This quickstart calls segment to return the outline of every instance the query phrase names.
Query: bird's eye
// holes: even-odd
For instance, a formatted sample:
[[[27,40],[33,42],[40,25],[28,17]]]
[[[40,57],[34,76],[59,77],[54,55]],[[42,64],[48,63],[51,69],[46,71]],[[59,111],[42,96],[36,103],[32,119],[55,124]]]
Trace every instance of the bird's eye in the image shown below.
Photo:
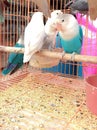
[[[64,22],[64,19],[62,19],[62,22]]]
[[[57,14],[58,16],[58,13]]]

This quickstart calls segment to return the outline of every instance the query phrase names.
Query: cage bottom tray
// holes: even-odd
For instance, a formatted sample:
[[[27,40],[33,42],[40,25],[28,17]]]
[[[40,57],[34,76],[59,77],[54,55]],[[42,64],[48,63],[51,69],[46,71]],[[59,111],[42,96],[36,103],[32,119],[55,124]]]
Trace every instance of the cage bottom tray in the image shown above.
[[[38,71],[36,72],[27,73],[26,76],[22,77],[21,81],[19,80],[18,79],[18,83],[16,83],[5,89],[0,91],[0,129],[3,130],[97,130],[97,116],[91,114],[91,113],[87,108],[85,102],[86,104],[85,98],[86,94],[85,93],[85,85],[83,80],[81,79],[76,79],[63,77],[59,76],[49,73],[43,73],[39,71]],[[13,80],[17,79],[15,76]]]

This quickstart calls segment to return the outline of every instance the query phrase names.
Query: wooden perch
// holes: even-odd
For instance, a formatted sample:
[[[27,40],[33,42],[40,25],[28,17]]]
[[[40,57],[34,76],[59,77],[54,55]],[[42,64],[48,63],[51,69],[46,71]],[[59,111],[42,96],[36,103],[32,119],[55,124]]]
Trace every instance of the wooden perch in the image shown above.
[[[24,48],[13,47],[7,46],[0,46],[0,51],[3,52],[9,52],[20,53],[24,53]]]
[[[75,57],[74,61],[81,62],[85,62],[97,64],[97,57],[95,56],[82,55],[76,54]],[[41,51],[37,53],[37,54],[45,56],[52,58],[56,58],[61,59],[62,57],[62,53],[60,52],[56,52],[45,50],[41,50]],[[3,52],[9,52],[20,53],[24,53],[24,48],[11,47],[7,46],[0,46],[0,51]],[[71,60],[71,54],[67,54],[67,52],[63,58],[63,60]]]

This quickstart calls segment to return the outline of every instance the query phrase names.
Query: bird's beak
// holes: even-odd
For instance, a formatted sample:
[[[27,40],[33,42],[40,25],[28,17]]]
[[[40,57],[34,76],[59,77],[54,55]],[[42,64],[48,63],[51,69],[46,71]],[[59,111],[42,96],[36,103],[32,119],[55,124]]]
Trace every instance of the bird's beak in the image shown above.
[[[44,15],[46,18],[50,17],[50,4],[49,0],[32,0],[38,7],[40,11],[42,11]]]
[[[58,31],[62,31],[63,29],[62,28],[62,24],[57,22],[56,25],[57,32]]]

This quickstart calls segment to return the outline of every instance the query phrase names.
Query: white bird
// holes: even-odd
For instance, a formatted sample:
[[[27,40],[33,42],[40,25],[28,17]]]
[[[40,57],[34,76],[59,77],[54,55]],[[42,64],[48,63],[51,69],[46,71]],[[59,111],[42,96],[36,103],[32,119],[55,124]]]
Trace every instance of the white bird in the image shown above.
[[[33,54],[34,54],[41,49],[44,43],[43,42],[44,38],[46,34],[45,33],[44,26],[43,17],[43,13],[41,12],[35,12],[32,17],[30,22],[25,29],[24,40],[25,49],[24,54],[23,63],[29,62],[29,61]]]
[[[47,35],[54,35],[56,33],[56,29],[55,22],[56,18],[61,14],[62,14],[64,13],[60,10],[56,10],[51,13],[51,17],[49,18],[48,16],[48,20],[46,22],[45,27],[45,31]]]
[[[46,42],[50,39],[51,42],[52,40],[51,44],[54,44],[50,46],[54,47],[55,45],[55,39],[57,31],[56,28],[56,23],[55,22],[58,16],[64,13],[60,10],[56,10],[51,13],[51,17],[47,19],[49,20],[46,21],[45,28],[45,32],[47,36],[46,41]]]

